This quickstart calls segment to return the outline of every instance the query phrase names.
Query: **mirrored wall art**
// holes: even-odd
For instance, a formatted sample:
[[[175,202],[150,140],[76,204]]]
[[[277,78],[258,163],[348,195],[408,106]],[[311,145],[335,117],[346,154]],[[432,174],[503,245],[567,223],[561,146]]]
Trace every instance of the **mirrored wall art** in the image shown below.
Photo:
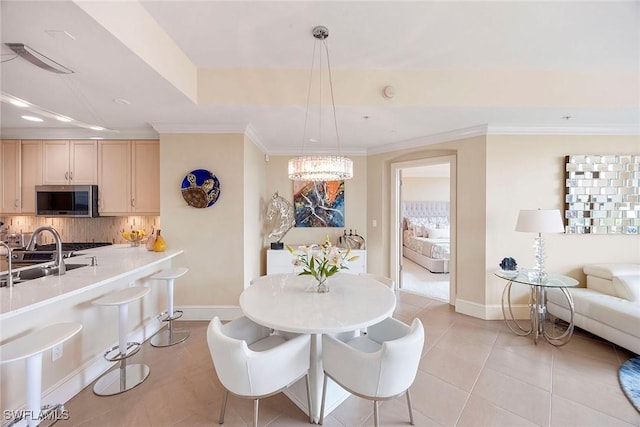
[[[566,155],[566,173],[565,217],[567,234],[623,234],[638,235],[640,227],[640,156],[632,155]]]

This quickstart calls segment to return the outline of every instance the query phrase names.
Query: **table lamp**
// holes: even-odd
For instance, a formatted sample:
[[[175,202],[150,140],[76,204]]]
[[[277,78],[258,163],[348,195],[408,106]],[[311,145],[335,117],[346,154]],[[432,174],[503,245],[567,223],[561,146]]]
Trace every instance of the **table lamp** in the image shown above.
[[[563,221],[559,210],[545,210],[539,209],[535,210],[520,210],[515,230],[521,232],[528,232],[539,233],[535,240],[534,247],[536,262],[534,269],[534,279],[541,283],[545,282],[547,277],[544,265],[545,253],[544,243],[542,237],[542,233],[561,233],[565,231]]]

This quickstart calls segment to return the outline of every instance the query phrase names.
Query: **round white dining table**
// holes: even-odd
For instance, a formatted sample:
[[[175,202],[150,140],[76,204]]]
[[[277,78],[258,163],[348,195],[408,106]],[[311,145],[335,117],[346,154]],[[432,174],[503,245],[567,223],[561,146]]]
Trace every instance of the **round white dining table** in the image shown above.
[[[321,334],[333,334],[345,332],[358,332],[362,329],[377,323],[392,315],[396,305],[396,299],[393,290],[381,283],[372,279],[353,274],[339,273],[329,278],[330,291],[326,293],[317,293],[315,289],[315,280],[310,276],[299,276],[295,274],[282,274],[263,276],[254,280],[251,286],[244,290],[240,297],[240,307],[245,316],[257,323],[276,330],[295,333],[311,334],[310,377],[311,413],[315,422],[319,419],[323,379],[321,339]],[[326,415],[349,395],[334,384],[328,387],[325,408]],[[300,407],[306,411],[306,394],[302,380],[302,391],[305,398],[297,398],[294,387],[287,395]]]

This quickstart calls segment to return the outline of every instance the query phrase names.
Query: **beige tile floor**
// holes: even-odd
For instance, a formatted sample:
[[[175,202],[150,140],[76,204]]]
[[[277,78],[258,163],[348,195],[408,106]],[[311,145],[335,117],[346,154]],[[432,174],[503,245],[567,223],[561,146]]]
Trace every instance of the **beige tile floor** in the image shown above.
[[[510,332],[501,321],[484,321],[456,313],[448,304],[401,291],[395,317],[407,322],[416,316],[422,320],[427,334],[422,359],[412,393],[416,426],[640,426],[640,415],[628,401],[618,385],[617,370],[621,362],[632,356],[629,352],[581,331],[576,334],[566,347],[556,348],[544,342],[534,345],[531,337],[519,337]],[[129,392],[111,397],[97,397],[89,386],[66,404],[71,419],[56,424],[70,426],[216,426],[223,392],[214,370],[205,339],[206,322],[180,322],[179,326],[190,329],[192,335],[186,342],[169,348],[153,348],[146,342],[134,360],[143,360],[151,367],[151,373],[147,381]],[[306,417],[283,393],[261,401],[260,425],[277,426],[300,426],[309,425]],[[371,402],[351,396],[325,419],[325,427],[373,426]],[[252,421],[252,404],[249,400],[229,397],[225,426],[250,426]],[[404,396],[380,404],[381,424],[387,426],[409,425]]]

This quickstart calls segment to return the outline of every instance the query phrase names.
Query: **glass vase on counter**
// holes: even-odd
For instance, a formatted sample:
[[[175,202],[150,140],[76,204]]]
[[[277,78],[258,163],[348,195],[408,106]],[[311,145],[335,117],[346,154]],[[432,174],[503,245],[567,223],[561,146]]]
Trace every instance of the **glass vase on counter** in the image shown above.
[[[166,243],[164,239],[161,235],[161,231],[159,228],[156,233],[155,240],[153,244],[153,251],[158,252],[164,252],[166,249]]]
[[[146,249],[149,251],[154,251],[154,246],[156,239],[156,232],[155,228],[152,228],[152,231],[146,243]]]

